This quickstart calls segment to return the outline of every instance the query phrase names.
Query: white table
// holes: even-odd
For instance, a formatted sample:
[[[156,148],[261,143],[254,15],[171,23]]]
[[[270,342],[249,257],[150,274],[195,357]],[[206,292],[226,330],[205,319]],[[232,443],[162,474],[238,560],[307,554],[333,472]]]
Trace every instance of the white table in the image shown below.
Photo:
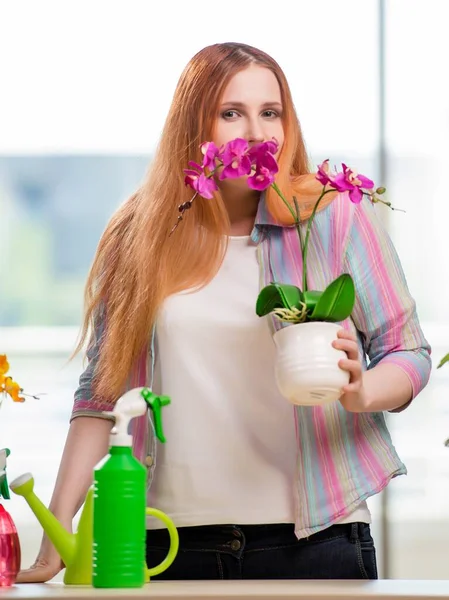
[[[424,600],[442,599],[449,600],[449,580],[440,581],[434,580],[389,580],[367,581],[316,581],[266,580],[264,581],[199,581],[153,582],[139,589],[97,589],[81,586],[65,586],[59,583],[37,584],[21,584],[8,588],[0,588],[0,600],[40,600],[44,599],[57,600],[79,600],[103,598],[112,598],[116,600],[126,600],[130,598],[150,598],[154,600],[176,600],[185,598],[199,600],[224,600],[240,598],[247,600],[271,599],[276,600],[299,598],[318,600],[374,599],[391,600]]]

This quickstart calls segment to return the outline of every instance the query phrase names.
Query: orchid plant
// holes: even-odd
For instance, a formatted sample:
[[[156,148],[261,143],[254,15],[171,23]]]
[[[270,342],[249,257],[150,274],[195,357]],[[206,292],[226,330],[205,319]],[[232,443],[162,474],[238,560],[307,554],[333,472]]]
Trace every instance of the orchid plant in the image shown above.
[[[9,372],[10,366],[6,355],[0,353],[0,407],[5,396],[8,396],[15,402],[21,403],[25,401],[25,396],[30,394],[23,394],[23,390],[20,386],[11,376],[6,374]],[[37,400],[39,396],[30,396]]]
[[[194,190],[194,195],[190,200],[180,205],[178,220],[171,232],[172,233],[182,220],[186,211],[190,209],[196,197],[200,196],[210,200],[218,189],[217,179],[222,180],[246,176],[249,188],[263,192],[271,185],[291,214],[296,228],[303,261],[302,287],[275,281],[260,291],[256,304],[256,314],[261,317],[271,313],[281,320],[293,324],[315,321],[341,322],[351,315],[355,301],[355,287],[351,276],[346,272],[330,283],[324,291],[308,290],[307,260],[310,235],[316,212],[324,196],[331,192],[348,192],[349,200],[357,205],[365,196],[373,203],[380,202],[392,208],[390,203],[381,198],[386,188],[375,188],[373,181],[342,164],[342,172],[331,172],[328,159],[319,166],[315,177],[323,186],[307,224],[304,239],[301,230],[301,217],[296,197],[290,203],[276,184],[275,178],[279,169],[275,156],[278,150],[278,144],[275,139],[257,144],[251,145],[244,139],[238,138],[219,148],[212,142],[203,142],[200,147],[203,158],[201,164],[190,161],[185,172],[185,184]]]
[[[0,353],[0,408],[4,398],[8,396],[15,402],[21,403],[25,401],[23,390],[20,386],[11,376],[6,374],[9,372],[10,366],[6,355]],[[0,499],[2,498],[9,499],[9,491],[6,473],[6,462],[11,450],[7,448],[2,448],[0,451]],[[32,396],[33,398],[38,399],[38,396]]]

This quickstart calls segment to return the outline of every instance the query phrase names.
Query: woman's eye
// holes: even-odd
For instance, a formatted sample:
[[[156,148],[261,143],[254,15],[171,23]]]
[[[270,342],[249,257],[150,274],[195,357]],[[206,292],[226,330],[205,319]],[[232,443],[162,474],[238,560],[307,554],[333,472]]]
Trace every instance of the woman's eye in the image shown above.
[[[233,110],[228,110],[224,112],[223,111],[222,116],[223,118],[228,119],[234,118],[239,115],[238,114],[237,111]]]
[[[276,111],[272,110],[267,110],[263,113],[265,117],[271,118],[275,118],[279,116],[279,115]]]

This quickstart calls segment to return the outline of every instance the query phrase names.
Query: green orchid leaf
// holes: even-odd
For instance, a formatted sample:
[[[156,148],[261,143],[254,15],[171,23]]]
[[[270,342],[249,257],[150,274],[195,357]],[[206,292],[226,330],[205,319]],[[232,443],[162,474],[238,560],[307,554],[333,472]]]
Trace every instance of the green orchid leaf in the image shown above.
[[[317,303],[313,312],[310,317],[310,320],[317,321],[337,322],[342,321],[349,317],[353,309],[355,301],[355,289],[353,281],[349,274],[343,274],[331,283],[322,294]]]
[[[317,304],[323,293],[322,291],[309,291],[311,290],[304,292],[304,301],[306,305],[308,315],[312,314]]]
[[[299,309],[303,300],[303,295],[301,291],[298,287],[288,284],[284,284],[272,283],[262,289],[258,296],[256,304],[256,314],[259,316],[264,316],[279,308],[285,308],[290,309],[295,308]]]
[[[442,367],[445,363],[449,362],[449,353],[443,357],[437,367],[438,368]]]

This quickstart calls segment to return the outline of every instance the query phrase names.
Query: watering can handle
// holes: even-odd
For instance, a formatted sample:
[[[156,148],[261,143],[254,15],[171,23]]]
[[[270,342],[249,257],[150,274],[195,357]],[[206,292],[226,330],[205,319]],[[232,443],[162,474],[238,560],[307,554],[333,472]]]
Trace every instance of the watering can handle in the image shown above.
[[[162,521],[166,526],[168,530],[170,539],[170,546],[167,555],[163,561],[158,565],[149,569],[146,566],[146,575],[145,579],[147,583],[152,576],[158,575],[168,569],[176,558],[179,547],[179,537],[178,532],[173,522],[166,514],[159,510],[147,507],[146,510],[146,515],[154,517]]]

